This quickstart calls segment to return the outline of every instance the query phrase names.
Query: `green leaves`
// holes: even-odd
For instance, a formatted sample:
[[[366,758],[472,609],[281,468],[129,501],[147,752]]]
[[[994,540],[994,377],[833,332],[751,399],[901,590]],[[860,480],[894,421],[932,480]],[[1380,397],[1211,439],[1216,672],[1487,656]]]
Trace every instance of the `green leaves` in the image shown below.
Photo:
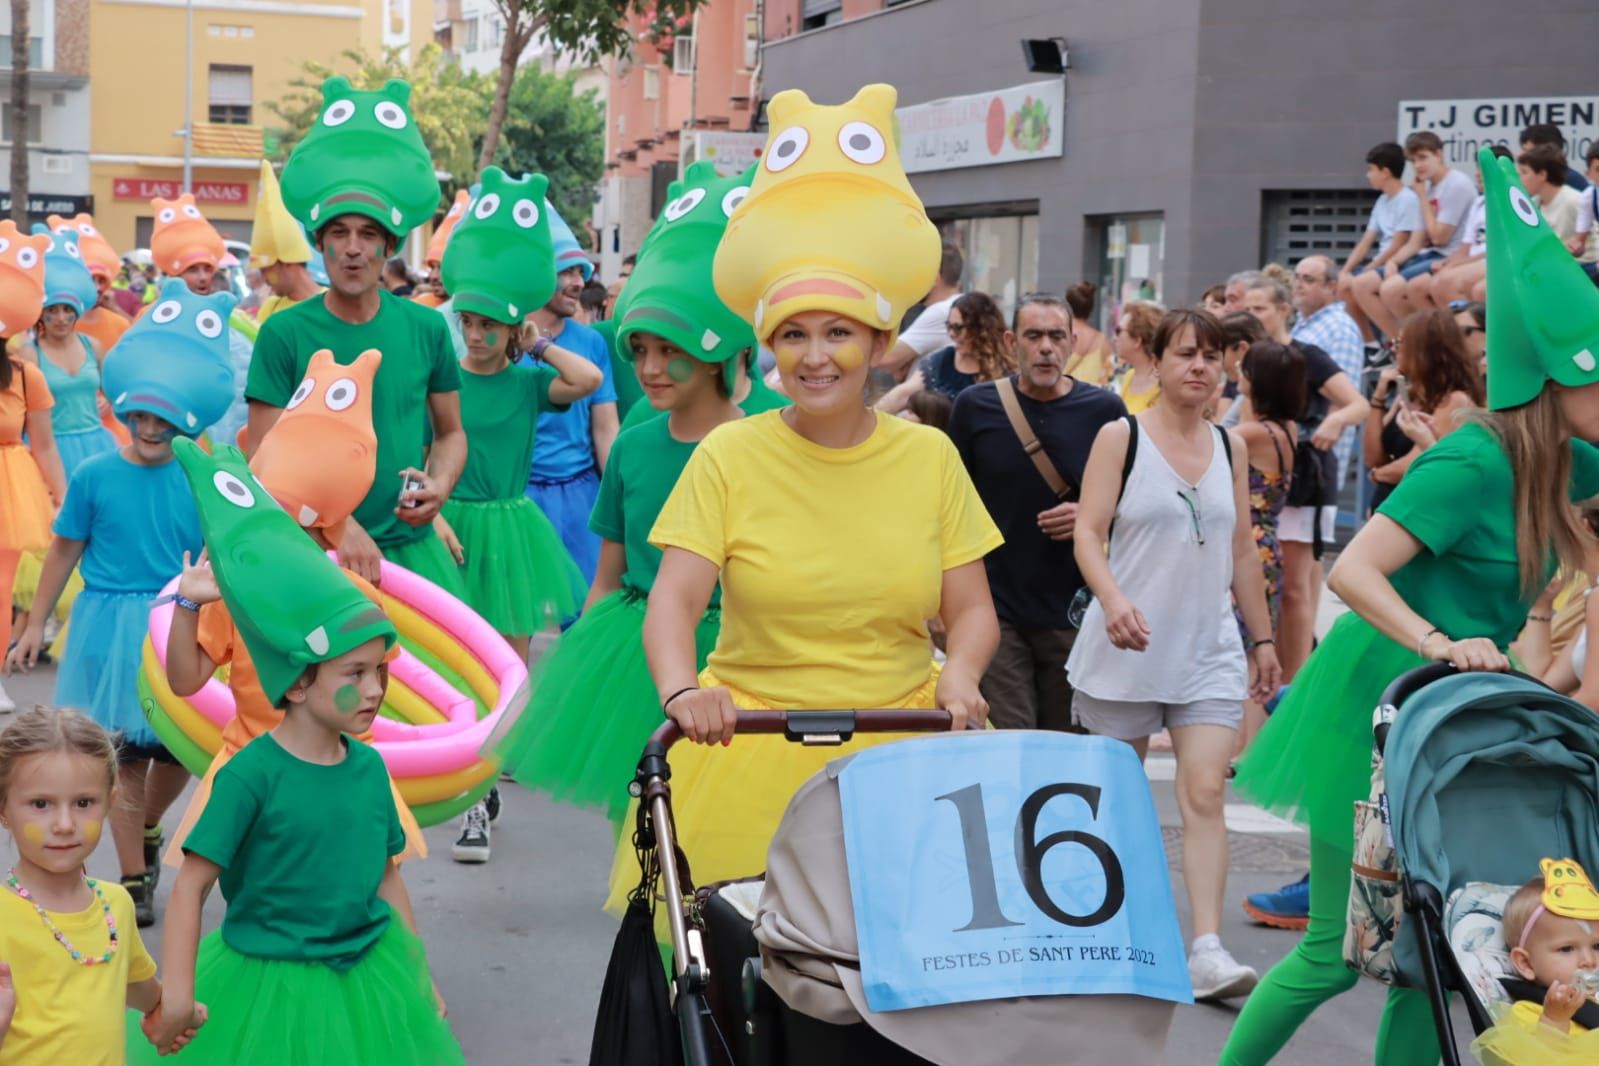
[[[512,174],[539,172],[550,178],[549,197],[564,218],[582,221],[592,214],[596,186],[604,167],[604,111],[593,89],[580,94],[576,88],[577,72],[559,76],[531,66],[520,69],[511,90],[508,109],[495,158],[501,167]]]

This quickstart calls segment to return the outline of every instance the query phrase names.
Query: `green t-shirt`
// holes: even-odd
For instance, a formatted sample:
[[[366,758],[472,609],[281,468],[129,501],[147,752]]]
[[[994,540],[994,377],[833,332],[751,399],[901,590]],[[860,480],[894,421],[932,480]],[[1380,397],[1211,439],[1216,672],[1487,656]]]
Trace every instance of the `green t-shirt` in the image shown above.
[[[345,738],[346,758],[336,765],[310,764],[290,754],[267,732],[249,743],[217,772],[208,802],[182,847],[221,866],[220,888],[228,904],[222,927],[223,940],[236,951],[257,958],[323,963],[337,970],[349,969],[383,935],[392,912],[377,892],[389,859],[404,851],[405,841],[382,756],[367,745]]]
[[[698,443],[677,441],[669,432],[669,418],[650,418],[618,434],[605,468],[596,502],[589,518],[589,528],[604,539],[625,546],[624,584],[638,591],[649,593],[660,566],[662,551],[648,542],[649,532]],[[720,589],[719,584],[710,601],[713,608],[719,604]]]
[[[431,426],[426,400],[429,394],[453,392],[460,388],[460,374],[444,317],[435,309],[381,292],[379,312],[366,324],[351,324],[335,317],[326,309],[323,295],[315,296],[271,316],[260,328],[244,392],[247,399],[283,409],[305,375],[311,357],[318,349],[329,348],[338,364],[350,364],[367,348],[383,352],[374,387],[373,422],[377,443],[376,472],[371,489],[353,515],[382,549],[404,545],[431,535],[431,526],[412,527],[394,516],[402,486],[401,470],[407,467],[422,468]]]
[[[592,323],[592,328],[604,338],[609,352],[618,413],[619,417],[625,420],[630,411],[639,406],[648,407],[644,401],[644,391],[638,379],[628,354],[618,350],[615,333],[617,324],[616,319],[606,319]]]
[[[1452,638],[1487,637],[1503,648],[1516,637],[1539,590],[1527,591],[1521,585],[1517,561],[1513,481],[1509,459],[1494,432],[1480,423],[1469,422],[1421,454],[1379,510],[1422,542],[1425,549],[1392,576],[1392,583],[1410,607]],[[1570,499],[1581,502],[1599,495],[1599,449],[1574,439]],[[1552,556],[1545,580],[1553,574],[1555,564]]]
[[[559,377],[553,366],[514,364],[494,375],[483,375],[461,370],[461,398],[462,418],[468,441],[468,459],[451,499],[466,502],[522,498],[535,445],[535,425],[540,411],[565,411],[568,407],[549,401],[549,387]]]
[[[758,374],[752,374],[750,392],[738,406],[746,417],[791,405],[791,400],[767,386]],[[655,409],[645,400],[634,406],[621,423],[621,429],[627,429],[667,413]],[[630,364],[626,372],[637,382]]]

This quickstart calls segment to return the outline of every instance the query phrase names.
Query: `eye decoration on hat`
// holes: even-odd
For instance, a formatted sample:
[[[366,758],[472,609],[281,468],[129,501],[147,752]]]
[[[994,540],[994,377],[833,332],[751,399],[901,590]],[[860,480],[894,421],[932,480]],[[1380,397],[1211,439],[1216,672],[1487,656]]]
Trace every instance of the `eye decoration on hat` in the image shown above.
[[[444,251],[441,278],[457,312],[473,312],[509,325],[519,324],[528,313],[545,305],[556,291],[556,254],[552,237],[552,213],[543,208],[549,180],[539,173],[514,180],[496,166],[483,170],[479,190],[454,230]]]
[[[45,291],[43,307],[68,306],[77,316],[82,316],[86,309],[94,306],[98,298],[98,291],[94,279],[84,261],[79,245],[79,234],[73,229],[64,229],[51,233],[44,224],[34,224],[33,234],[49,237],[51,244],[44,257],[45,273]]]
[[[196,207],[193,193],[185,193],[175,200],[156,198],[150,201],[155,218],[150,241],[151,256],[158,269],[167,276],[176,277],[197,263],[207,263],[214,268],[219,264],[226,251],[221,236]]]
[[[194,494],[202,533],[219,590],[253,659],[265,694],[275,705],[310,665],[332,659],[378,637],[391,647],[398,634],[381,609],[357,589],[333,561],[302,532],[256,478],[237,447],[221,443],[210,456],[193,441],[174,441],[174,450]],[[293,596],[284,596],[283,589],[294,589]]]
[[[1494,410],[1513,408],[1534,400],[1551,381],[1570,389],[1599,381],[1599,293],[1526,193],[1514,163],[1483,148],[1479,153],[1486,209],[1488,407]]]
[[[767,338],[786,320],[803,311],[829,310],[893,335],[904,312],[924,296],[935,280],[940,260],[940,238],[909,181],[891,141],[897,92],[889,85],[876,84],[864,87],[847,103],[836,106],[818,105],[797,89],[784,91],[771,100],[768,110],[772,131],[747,198],[735,208],[716,256],[714,275],[717,292],[726,304],[754,325],[757,338]]]
[[[108,352],[102,366],[102,388],[119,420],[141,410],[171,423],[182,436],[196,437],[225,414],[234,399],[234,369],[230,358],[227,321],[238,298],[225,292],[201,296],[193,294],[181,278],[167,278],[162,282],[154,305],[135,321]]]
[[[401,238],[431,217],[439,201],[439,186],[428,151],[409,111],[410,84],[393,78],[378,90],[356,90],[346,77],[334,76],[323,82],[323,110],[306,135],[295,147],[281,175],[282,196],[287,207],[311,233],[338,216],[354,214],[369,218]]]
[[[1548,911],[1559,916],[1583,920],[1599,920],[1599,894],[1583,868],[1574,860],[1569,858],[1559,859],[1545,858],[1539,863],[1545,884],[1541,902]]]
[[[90,214],[81,213],[71,219],[52,214],[47,217],[47,224],[52,232],[70,230],[78,234],[78,247],[92,276],[109,280],[117,275],[121,265],[120,258],[110,244],[100,233]]]
[[[300,526],[324,529],[335,542],[348,517],[367,495],[375,476],[377,442],[371,420],[375,375],[383,357],[376,349],[364,351],[351,365],[338,365],[329,349],[312,354],[305,377],[250,459],[250,468],[276,501]]]
[[[23,235],[11,220],[0,220],[0,338],[8,338],[31,327],[39,320],[43,307],[45,288],[45,258],[52,240],[44,235]]]
[[[700,362],[723,364],[731,385],[735,356],[753,347],[755,338],[748,324],[719,300],[711,282],[715,254],[732,214],[748,194],[755,167],[733,177],[719,177],[711,160],[692,163],[680,181],[670,184],[667,205],[641,244],[633,272],[618,299],[615,314],[618,351],[629,352],[629,338],[636,332],[649,332],[666,339]]]

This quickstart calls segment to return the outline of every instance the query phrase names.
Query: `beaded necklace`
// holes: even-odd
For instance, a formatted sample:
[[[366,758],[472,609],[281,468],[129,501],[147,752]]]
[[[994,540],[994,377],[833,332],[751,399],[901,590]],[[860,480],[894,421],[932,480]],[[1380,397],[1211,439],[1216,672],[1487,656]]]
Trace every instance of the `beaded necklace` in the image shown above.
[[[53,921],[47,912],[18,881],[13,868],[9,873],[5,883],[18,896],[32,905],[46,928],[74,961],[87,967],[109,963],[117,952],[119,940],[118,932],[112,909],[95,879],[85,877],[84,881],[93,893],[101,908],[109,933],[109,949],[100,956],[86,956],[72,945],[65,935]]]

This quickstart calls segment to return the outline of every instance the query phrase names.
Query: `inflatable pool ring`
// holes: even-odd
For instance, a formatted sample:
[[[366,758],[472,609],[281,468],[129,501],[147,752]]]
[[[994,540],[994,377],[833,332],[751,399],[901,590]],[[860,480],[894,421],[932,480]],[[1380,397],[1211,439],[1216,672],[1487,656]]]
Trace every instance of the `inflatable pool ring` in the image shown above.
[[[526,697],[527,669],[511,647],[467,606],[428,580],[384,560],[380,590],[383,608],[400,633],[401,653],[390,665],[390,681],[381,715],[372,725],[373,745],[382,756],[401,794],[423,827],[449,820],[483,797],[496,781],[499,765],[478,752],[504,716],[516,713]],[[173,605],[169,602],[152,610],[139,681],[140,692],[147,717],[167,748],[194,774],[204,774],[221,745],[221,731],[234,715],[233,695],[222,678],[213,678],[188,700],[177,696],[166,683],[166,646]],[[175,591],[176,578],[164,592]]]

